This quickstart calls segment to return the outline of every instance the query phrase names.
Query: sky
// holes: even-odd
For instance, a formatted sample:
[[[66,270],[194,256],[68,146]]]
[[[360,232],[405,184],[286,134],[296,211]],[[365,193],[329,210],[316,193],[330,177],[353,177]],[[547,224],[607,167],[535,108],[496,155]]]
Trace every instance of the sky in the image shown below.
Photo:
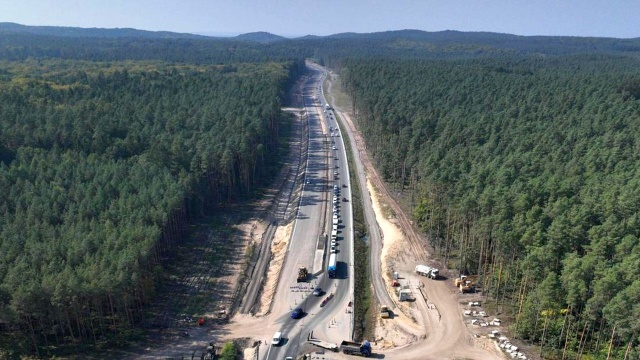
[[[415,29],[430,31],[454,30],[465,31],[484,31],[525,35],[550,35],[631,38],[640,36],[640,0],[323,0],[319,1],[307,0],[0,0],[0,22],[13,22],[26,25],[41,25],[108,28],[133,28],[156,31],[166,31],[228,35],[259,31],[266,31],[283,36],[326,35],[344,32],[373,32],[390,30]]]

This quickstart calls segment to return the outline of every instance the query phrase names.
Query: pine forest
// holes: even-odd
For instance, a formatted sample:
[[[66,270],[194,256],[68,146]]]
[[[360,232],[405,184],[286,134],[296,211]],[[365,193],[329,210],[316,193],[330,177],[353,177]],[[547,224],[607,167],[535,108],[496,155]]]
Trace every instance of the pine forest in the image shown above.
[[[428,61],[354,60],[344,63],[345,84],[358,112],[357,121],[380,171],[395,190],[403,192],[413,208],[414,218],[429,236],[432,246],[449,267],[465,274],[479,274],[483,289],[495,306],[513,317],[512,331],[519,337],[539,345],[547,358],[559,358],[569,354],[611,354],[620,359],[634,349],[630,359],[639,354],[640,314],[640,215],[640,62],[634,57],[595,55],[504,57],[465,60]]]
[[[281,97],[300,65],[294,62],[226,65],[183,65],[158,62],[96,62],[54,59],[0,62],[0,238],[0,329],[12,341],[34,351],[35,347],[78,341],[84,342],[122,334],[138,322],[144,305],[153,296],[159,274],[162,270],[161,258],[183,236],[188,217],[209,212],[218,205],[249,194],[267,178],[276,164],[274,154],[279,144]]]

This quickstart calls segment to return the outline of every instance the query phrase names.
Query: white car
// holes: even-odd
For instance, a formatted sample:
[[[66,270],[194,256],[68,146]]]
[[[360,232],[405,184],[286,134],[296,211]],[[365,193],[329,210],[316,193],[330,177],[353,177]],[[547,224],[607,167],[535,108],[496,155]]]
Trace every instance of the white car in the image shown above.
[[[331,246],[331,253],[336,253],[336,246]]]
[[[336,240],[331,240],[331,245],[332,247],[336,247],[337,245]]]
[[[275,346],[277,346],[281,343],[282,339],[282,332],[278,331],[273,336],[271,344]]]

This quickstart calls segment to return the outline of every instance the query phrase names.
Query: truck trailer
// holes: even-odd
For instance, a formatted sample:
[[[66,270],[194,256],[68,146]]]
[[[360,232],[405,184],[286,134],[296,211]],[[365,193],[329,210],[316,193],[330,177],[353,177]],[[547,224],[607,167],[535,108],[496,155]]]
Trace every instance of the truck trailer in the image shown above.
[[[336,276],[336,270],[337,266],[336,255],[335,253],[332,253],[329,258],[329,263],[327,269],[327,273],[328,271],[329,278],[335,278]]]
[[[350,355],[355,355],[367,357],[371,355],[371,346],[370,342],[365,340],[361,343],[347,341],[343,341],[340,345],[340,350],[344,353]]]

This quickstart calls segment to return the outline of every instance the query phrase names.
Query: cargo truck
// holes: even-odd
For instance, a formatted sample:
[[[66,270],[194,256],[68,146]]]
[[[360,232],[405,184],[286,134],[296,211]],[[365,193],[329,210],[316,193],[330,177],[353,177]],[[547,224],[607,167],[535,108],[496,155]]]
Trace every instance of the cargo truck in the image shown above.
[[[300,266],[297,278],[297,282],[305,282],[307,281],[308,271],[306,267],[302,266]]]
[[[416,274],[428,277],[428,278],[437,279],[439,274],[439,270],[437,268],[433,268],[429,266],[425,265],[419,265],[415,267],[415,270]]]
[[[329,258],[329,263],[327,269],[327,273],[328,271],[329,278],[335,278],[336,276],[336,270],[337,266],[336,261],[336,254],[334,253],[332,253]]]
[[[343,341],[340,345],[340,350],[344,353],[350,355],[355,355],[367,357],[371,355],[371,346],[370,342],[365,340],[361,343],[347,341]]]

